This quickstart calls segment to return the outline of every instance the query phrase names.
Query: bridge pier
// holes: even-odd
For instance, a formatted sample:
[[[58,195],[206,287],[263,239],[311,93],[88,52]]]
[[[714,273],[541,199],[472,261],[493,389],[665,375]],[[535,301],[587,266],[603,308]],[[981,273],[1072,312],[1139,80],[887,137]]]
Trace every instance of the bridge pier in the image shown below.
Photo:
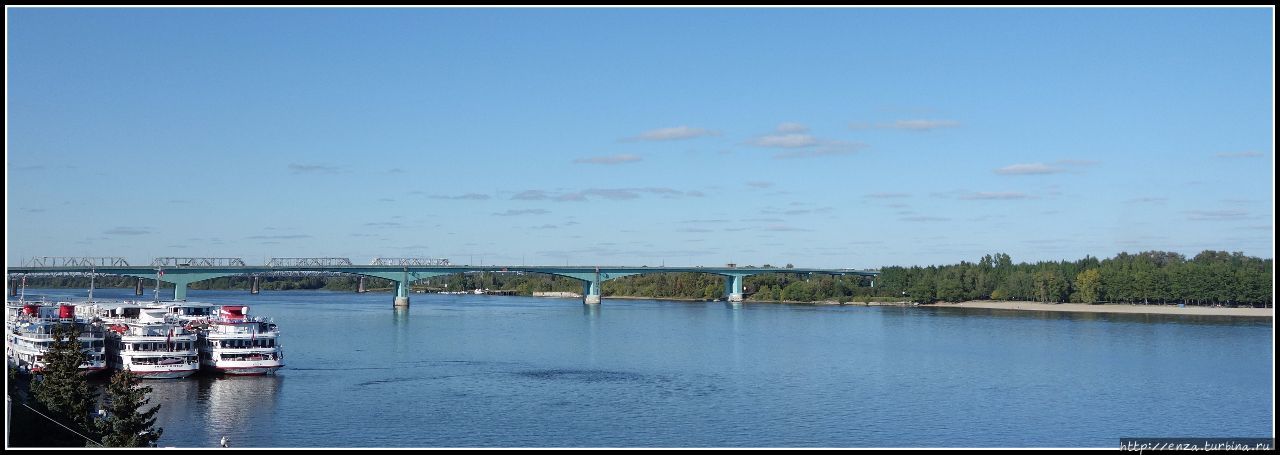
[[[408,294],[409,284],[410,284],[406,276],[404,280],[396,281],[397,287],[397,293],[394,302],[394,308],[408,308],[410,301]]]
[[[253,279],[251,286],[250,293],[255,295],[260,293],[260,289],[259,276],[254,274]]]
[[[599,282],[594,280],[585,280],[583,294],[584,304],[589,305],[597,305],[601,303],[600,288]]]
[[[729,302],[741,302],[744,300],[743,293],[743,275],[725,275],[725,282],[726,288],[725,293],[726,297]]]
[[[138,277],[137,280],[134,291],[135,291],[135,296],[141,296],[144,294],[143,279]]]

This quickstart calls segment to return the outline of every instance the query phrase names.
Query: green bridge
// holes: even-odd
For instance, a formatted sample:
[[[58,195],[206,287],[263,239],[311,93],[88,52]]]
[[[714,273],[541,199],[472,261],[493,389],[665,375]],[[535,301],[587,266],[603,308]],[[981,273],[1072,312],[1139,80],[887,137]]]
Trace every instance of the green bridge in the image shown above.
[[[307,272],[336,273],[381,278],[395,282],[397,286],[394,306],[409,306],[409,285],[416,281],[439,276],[471,272],[518,272],[556,275],[578,280],[583,283],[584,304],[599,304],[601,283],[613,279],[642,274],[693,272],[725,276],[725,293],[730,301],[740,302],[743,298],[743,278],[752,275],[771,273],[846,275],[876,277],[880,272],[873,270],[753,267],[659,267],[637,266],[525,266],[424,265],[416,264],[388,265],[349,265],[349,261],[322,261],[295,258],[289,265],[272,265],[283,262],[275,259],[263,266],[244,265],[242,261],[223,261],[233,265],[219,265],[209,261],[173,261],[169,264],[155,264],[148,266],[127,266],[123,260],[90,262],[62,261],[70,264],[55,265],[7,266],[9,276],[35,274],[98,274],[128,276],[151,279],[174,284],[174,300],[186,300],[187,285],[195,282],[229,276],[255,276],[269,274]]]

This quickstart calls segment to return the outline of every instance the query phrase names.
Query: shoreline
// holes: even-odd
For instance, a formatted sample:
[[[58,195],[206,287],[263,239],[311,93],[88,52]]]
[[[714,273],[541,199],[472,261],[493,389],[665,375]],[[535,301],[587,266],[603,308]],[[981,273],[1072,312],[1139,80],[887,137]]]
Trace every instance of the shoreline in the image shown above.
[[[865,302],[851,301],[842,303],[832,300],[804,302],[800,301],[776,301],[748,300],[741,303],[760,304],[858,306],[884,306],[975,309],[1026,311],[1094,313],[1151,314],[1274,318],[1274,308],[1238,308],[1166,305],[1158,304],[1141,305],[1129,304],[1091,304],[1069,303],[1050,304],[1030,301],[990,301],[938,302],[918,305],[905,301],[893,301]],[[634,300],[661,300],[685,302],[726,302],[722,299],[718,300],[696,299],[692,298],[629,296],[605,296],[604,299]],[[575,293],[565,292],[570,295],[533,295],[539,298],[583,298]],[[322,289],[296,289],[290,291],[354,292]],[[395,292],[392,290],[370,290],[367,292]],[[128,288],[101,288],[105,289],[130,289]],[[545,294],[560,294],[553,291]]]
[[[1247,317],[1274,317],[1274,308],[1238,308],[1212,307],[1165,305],[1156,304],[1144,305],[1122,304],[1089,304],[1071,303],[1051,304],[1027,301],[964,301],[966,302],[949,303],[941,302],[921,306],[940,308],[966,308],[1029,311],[1096,313],[1157,314],[1210,316]]]

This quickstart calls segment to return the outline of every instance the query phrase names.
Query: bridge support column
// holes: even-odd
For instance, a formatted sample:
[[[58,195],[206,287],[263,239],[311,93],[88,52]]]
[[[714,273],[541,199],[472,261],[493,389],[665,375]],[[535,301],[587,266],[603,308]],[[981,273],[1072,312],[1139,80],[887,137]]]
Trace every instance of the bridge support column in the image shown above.
[[[596,305],[601,303],[600,290],[600,286],[598,281],[590,280],[586,280],[584,283],[584,287],[583,294],[584,304],[591,305]]]
[[[250,291],[251,294],[259,294],[260,290],[259,276],[254,275]]]
[[[361,276],[358,280],[358,284],[356,292],[359,293],[364,293],[366,292],[365,281],[365,277]]]
[[[726,297],[729,302],[743,302],[743,275],[730,275],[725,277],[726,290],[725,291]]]
[[[396,281],[397,287],[397,293],[394,302],[394,307],[408,307],[410,301],[408,293],[410,283],[408,277],[408,272],[406,271],[402,280]]]
[[[138,277],[135,287],[135,296],[141,296],[144,294],[143,279]]]

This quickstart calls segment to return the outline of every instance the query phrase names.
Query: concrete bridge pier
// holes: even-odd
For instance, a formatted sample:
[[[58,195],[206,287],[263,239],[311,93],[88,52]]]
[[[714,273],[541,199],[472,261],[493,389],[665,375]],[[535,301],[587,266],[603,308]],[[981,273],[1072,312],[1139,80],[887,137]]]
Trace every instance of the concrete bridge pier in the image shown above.
[[[397,287],[397,293],[394,302],[394,308],[405,308],[409,307],[410,300],[408,295],[409,283],[407,279],[400,281],[396,281]]]
[[[729,302],[741,302],[744,300],[743,293],[743,275],[725,275],[725,282],[726,288],[725,293],[726,297]]]
[[[601,303],[600,288],[599,281],[591,280],[585,280],[583,293],[584,304],[589,305],[597,305]]]

